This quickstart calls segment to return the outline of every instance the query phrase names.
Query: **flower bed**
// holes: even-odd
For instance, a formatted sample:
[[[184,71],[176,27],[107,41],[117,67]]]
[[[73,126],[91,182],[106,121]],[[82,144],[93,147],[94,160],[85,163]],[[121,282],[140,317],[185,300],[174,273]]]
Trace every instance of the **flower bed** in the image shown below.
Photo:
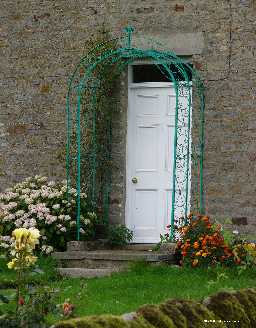
[[[212,224],[208,216],[202,215],[195,216],[192,214],[187,218],[188,222],[183,226],[179,228],[180,237],[181,237],[176,246],[176,257],[181,265],[188,265],[193,267],[204,266],[206,267],[221,264],[228,266],[233,265],[241,265],[248,266],[255,265],[256,261],[256,247],[255,243],[250,243],[245,240],[240,240],[237,234],[230,238],[227,242],[224,237],[225,233],[222,228],[221,224]]]
[[[187,224],[180,228],[181,240],[177,244],[176,250],[181,256],[180,264],[188,264],[193,267],[198,266],[205,266],[214,265],[217,263],[222,263],[227,265],[235,263],[234,255],[231,248],[226,244],[223,236],[221,232],[221,226],[214,227],[210,222],[209,217],[200,215],[196,216],[190,215],[188,218],[188,224]]]

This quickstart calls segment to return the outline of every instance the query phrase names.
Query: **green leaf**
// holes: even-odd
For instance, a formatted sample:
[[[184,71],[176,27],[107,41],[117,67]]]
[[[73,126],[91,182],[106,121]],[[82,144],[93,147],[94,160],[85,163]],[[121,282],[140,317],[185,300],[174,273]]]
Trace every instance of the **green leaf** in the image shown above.
[[[10,300],[8,299],[10,298],[1,294],[0,295],[0,301],[3,303],[8,304]]]

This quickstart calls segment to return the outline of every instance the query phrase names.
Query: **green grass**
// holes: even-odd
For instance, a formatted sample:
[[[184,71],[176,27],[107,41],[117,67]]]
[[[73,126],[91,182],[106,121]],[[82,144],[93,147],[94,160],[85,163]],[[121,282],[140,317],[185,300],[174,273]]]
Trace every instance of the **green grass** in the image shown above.
[[[90,279],[58,279],[54,271],[53,262],[48,262],[50,269],[46,276],[41,278],[40,282],[47,282],[52,287],[58,290],[56,297],[56,303],[62,303],[67,299],[76,306],[75,315],[79,316],[108,313],[115,314],[120,314],[133,311],[143,304],[150,303],[159,303],[169,298],[177,298],[194,299],[199,300],[224,288],[238,289],[250,287],[256,287],[255,279],[256,269],[247,269],[239,276],[236,268],[228,269],[192,269],[175,267],[162,265],[160,266],[150,266],[140,263],[132,266],[130,271],[121,273],[114,274],[110,277]],[[59,319],[58,317],[49,316],[49,321],[52,322]],[[13,274],[7,271],[5,278],[9,276],[13,279]],[[41,260],[41,265],[47,265],[47,260]],[[1,272],[0,279],[3,274]]]

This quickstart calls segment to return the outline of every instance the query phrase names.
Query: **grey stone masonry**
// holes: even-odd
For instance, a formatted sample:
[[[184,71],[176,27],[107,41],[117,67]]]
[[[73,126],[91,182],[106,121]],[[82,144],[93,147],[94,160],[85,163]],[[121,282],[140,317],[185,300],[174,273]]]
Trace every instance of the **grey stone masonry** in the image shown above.
[[[65,99],[67,88],[67,80],[85,50],[86,41],[104,26],[114,35],[119,34],[122,28],[128,24],[133,25],[140,37],[154,37],[179,54],[191,56],[192,63],[200,72],[206,87],[205,170],[204,174],[207,212],[213,217],[222,219],[246,217],[248,232],[256,232],[256,202],[255,198],[256,186],[255,180],[256,174],[256,62],[255,58],[256,46],[255,40],[256,28],[255,22],[256,12],[255,0],[221,0],[217,1],[201,0],[148,0],[144,1],[130,0],[90,0],[86,1],[76,0],[39,1],[33,0],[1,0],[0,19],[0,192],[25,177],[37,174],[44,174],[54,179],[65,178]],[[121,109],[114,133],[116,137],[115,149],[117,156],[114,160],[118,169],[113,182],[112,204],[111,213],[113,222],[124,222],[125,190],[125,163],[126,111]]]

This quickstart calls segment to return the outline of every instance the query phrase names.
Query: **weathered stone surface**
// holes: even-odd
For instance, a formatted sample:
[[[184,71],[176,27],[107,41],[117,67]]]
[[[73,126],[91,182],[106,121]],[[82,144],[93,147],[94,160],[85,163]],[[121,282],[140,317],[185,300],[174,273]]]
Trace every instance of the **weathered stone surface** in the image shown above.
[[[159,252],[137,251],[121,250],[100,250],[96,251],[87,251],[65,252],[57,252],[53,253],[53,257],[57,259],[64,260],[81,260],[83,259],[100,260],[127,261],[138,261],[157,262],[166,260],[173,255],[171,254],[167,254],[164,252],[161,253]]]
[[[85,277],[104,276],[120,270],[127,270],[132,262],[146,262],[153,265],[158,265],[162,263],[167,263],[171,264],[174,263],[174,259],[173,252],[165,252],[167,251],[156,252],[140,250],[108,250],[86,251],[78,251],[56,252],[51,255],[59,262],[60,272],[62,275],[76,277]]]
[[[86,246],[84,241],[71,241],[67,243],[67,251],[70,252],[82,251],[86,250],[86,249],[85,245]]]
[[[189,55],[204,79],[206,88],[205,170],[206,210],[212,216],[218,218],[246,216],[249,222],[255,218],[255,178],[256,174],[255,155],[256,140],[255,109],[256,62],[255,57],[255,1],[223,0],[217,2],[195,0],[178,2],[173,0],[123,1],[48,1],[40,2],[33,0],[22,1],[2,0],[0,19],[0,191],[30,175],[42,173],[54,179],[65,177],[65,103],[67,79],[84,51],[86,40],[104,25],[115,35],[128,23],[133,25],[142,39],[146,36],[156,36],[172,45],[184,39],[184,55]],[[125,161],[127,114],[127,80],[124,74],[122,78],[120,108],[113,129],[113,138],[116,142],[112,149],[117,156],[113,159],[117,173],[112,189],[111,221],[115,223],[120,222],[124,223],[125,203]],[[196,42],[188,48],[186,42],[188,35]],[[255,225],[250,224],[247,228],[255,231]]]
[[[100,277],[109,276],[113,273],[119,271],[116,269],[110,268],[98,269],[94,269],[76,268],[59,268],[58,270],[61,275],[66,277],[79,278],[91,278]]]
[[[108,241],[109,240],[103,239],[98,239],[94,241],[71,241],[67,243],[67,252],[85,251],[96,250],[102,250],[107,249],[109,248]]]
[[[233,217],[232,219],[232,223],[236,225],[246,225],[248,224],[247,219],[246,217]]]

